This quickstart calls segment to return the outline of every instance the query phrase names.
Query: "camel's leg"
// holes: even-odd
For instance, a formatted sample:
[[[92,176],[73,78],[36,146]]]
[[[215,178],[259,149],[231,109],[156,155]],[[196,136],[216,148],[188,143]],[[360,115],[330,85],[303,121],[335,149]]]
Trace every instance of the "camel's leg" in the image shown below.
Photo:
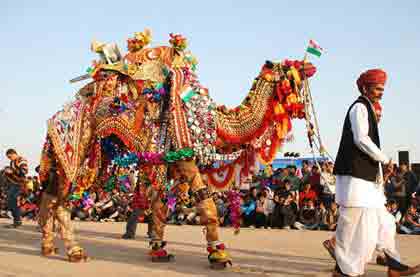
[[[224,264],[231,261],[227,253],[226,253],[224,244],[219,241],[218,226],[218,219],[217,210],[214,202],[206,185],[202,179],[199,170],[194,161],[180,161],[178,164],[179,169],[191,184],[190,186],[194,197],[197,202],[197,208],[200,219],[200,223],[206,227],[206,238],[208,245],[207,249],[209,253],[209,261],[212,263],[220,263]]]
[[[154,196],[153,194],[151,201],[152,213],[152,242],[160,242],[163,240],[164,236],[164,231],[166,224],[167,207],[164,205],[162,201],[158,192],[153,192]]]
[[[42,248],[42,256],[48,256],[52,255],[56,253],[56,249],[54,246],[54,217],[56,201],[56,198],[46,193],[45,192],[42,196],[40,207],[38,222],[42,232],[42,240],[41,244]]]
[[[68,257],[70,262],[79,262],[87,260],[87,256],[84,251],[75,240],[73,227],[71,221],[71,214],[69,210],[61,204],[59,204],[56,209],[56,213],[55,215],[59,225],[60,234],[61,238],[64,242]]]
[[[152,237],[150,242],[152,249],[150,253],[152,261],[159,262],[166,262],[171,260],[174,256],[168,253],[165,249],[166,242],[163,241],[167,215],[168,210],[166,205],[163,203],[162,198],[164,195],[163,191],[164,189],[164,184],[166,176],[166,166],[159,166],[154,168],[156,175],[156,181],[159,186],[152,189],[151,203],[152,213]]]

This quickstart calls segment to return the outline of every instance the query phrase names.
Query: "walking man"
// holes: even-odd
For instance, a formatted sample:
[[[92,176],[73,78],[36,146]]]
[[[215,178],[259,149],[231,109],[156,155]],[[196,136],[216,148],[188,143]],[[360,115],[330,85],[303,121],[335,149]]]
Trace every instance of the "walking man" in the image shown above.
[[[6,226],[8,228],[17,228],[22,225],[20,208],[18,206],[18,198],[25,184],[26,180],[26,176],[28,172],[28,164],[26,160],[22,157],[20,157],[14,149],[9,149],[6,151],[6,155],[10,162],[10,166],[6,168],[4,172],[6,177],[6,181],[8,185],[7,200],[7,204],[8,208],[11,212],[13,217],[13,224]]]
[[[410,267],[400,263],[400,257],[395,244],[396,227],[394,218],[385,208],[385,197],[383,189],[383,170],[381,166],[385,165],[387,172],[392,166],[392,161],[381,151],[378,127],[378,122],[373,105],[381,100],[387,76],[382,69],[373,69],[362,73],[356,82],[361,95],[349,108],[345,120],[340,145],[335,163],[334,172],[336,176],[336,201],[340,206],[340,214],[336,234],[336,244],[335,248],[336,266],[333,276],[359,276],[364,274],[366,265],[371,259],[375,250],[385,253],[388,270],[388,276],[404,276],[413,275],[420,271],[420,266]]]

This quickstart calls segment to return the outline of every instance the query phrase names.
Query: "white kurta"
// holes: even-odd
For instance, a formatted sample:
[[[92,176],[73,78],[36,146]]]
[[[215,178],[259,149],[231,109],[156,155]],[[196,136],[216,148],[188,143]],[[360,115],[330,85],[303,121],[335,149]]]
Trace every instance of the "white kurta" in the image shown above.
[[[374,160],[378,162],[379,174],[377,182],[372,182],[362,179],[345,175],[336,175],[336,201],[340,206],[340,215],[337,227],[336,236],[337,241],[336,248],[336,254],[337,262],[343,272],[351,276],[360,275],[364,274],[365,265],[371,260],[375,249],[385,252],[399,261],[399,256],[395,246],[395,238],[396,230],[395,221],[390,213],[386,210],[385,205],[386,200],[383,189],[382,174],[382,170],[381,163],[387,163],[390,161],[383,152],[377,147],[368,135],[369,130],[368,111],[365,105],[360,103],[356,103],[349,112],[349,116],[354,142],[358,148],[367,154]]]

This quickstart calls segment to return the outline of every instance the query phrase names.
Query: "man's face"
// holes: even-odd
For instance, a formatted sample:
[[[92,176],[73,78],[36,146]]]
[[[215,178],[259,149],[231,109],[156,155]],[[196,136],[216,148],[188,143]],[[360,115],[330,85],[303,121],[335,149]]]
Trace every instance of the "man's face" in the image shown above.
[[[8,154],[7,157],[10,161],[13,161],[17,159],[17,154],[13,153],[12,154]]]
[[[374,84],[367,89],[366,94],[366,95],[372,103],[376,103],[380,101],[382,98],[384,91],[384,85],[380,84]]]
[[[397,208],[398,208],[396,203],[392,203],[391,206],[392,211],[393,210],[397,210]]]
[[[314,204],[312,200],[308,200],[307,205],[307,207],[312,208],[310,209],[314,208]]]
[[[404,173],[408,171],[408,168],[406,164],[402,164],[400,168],[401,172]]]

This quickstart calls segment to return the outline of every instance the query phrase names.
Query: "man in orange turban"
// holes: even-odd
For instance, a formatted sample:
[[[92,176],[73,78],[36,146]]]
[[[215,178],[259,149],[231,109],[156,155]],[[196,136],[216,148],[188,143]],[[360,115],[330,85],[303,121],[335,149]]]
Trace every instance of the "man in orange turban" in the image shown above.
[[[385,85],[387,79],[387,75],[386,72],[381,69],[370,69],[372,70],[368,70],[360,75],[357,81],[357,85],[359,89],[360,92],[363,92],[364,88],[366,88],[373,85],[380,84],[383,86]]]
[[[336,201],[340,208],[340,215],[337,226],[335,246],[332,242],[332,254],[336,260],[336,267],[333,276],[359,276],[365,274],[365,266],[371,259],[375,251],[384,254],[385,263],[388,267],[388,276],[392,277],[413,275],[420,271],[420,266],[412,267],[400,263],[400,257],[395,242],[396,229],[394,217],[386,210],[385,205],[386,200],[383,189],[384,177],[382,165],[386,165],[386,170],[392,167],[392,161],[381,151],[378,126],[378,113],[387,77],[386,73],[380,69],[372,69],[361,74],[357,81],[357,85],[361,94],[348,109],[344,123],[341,140],[333,171],[336,176]]]

